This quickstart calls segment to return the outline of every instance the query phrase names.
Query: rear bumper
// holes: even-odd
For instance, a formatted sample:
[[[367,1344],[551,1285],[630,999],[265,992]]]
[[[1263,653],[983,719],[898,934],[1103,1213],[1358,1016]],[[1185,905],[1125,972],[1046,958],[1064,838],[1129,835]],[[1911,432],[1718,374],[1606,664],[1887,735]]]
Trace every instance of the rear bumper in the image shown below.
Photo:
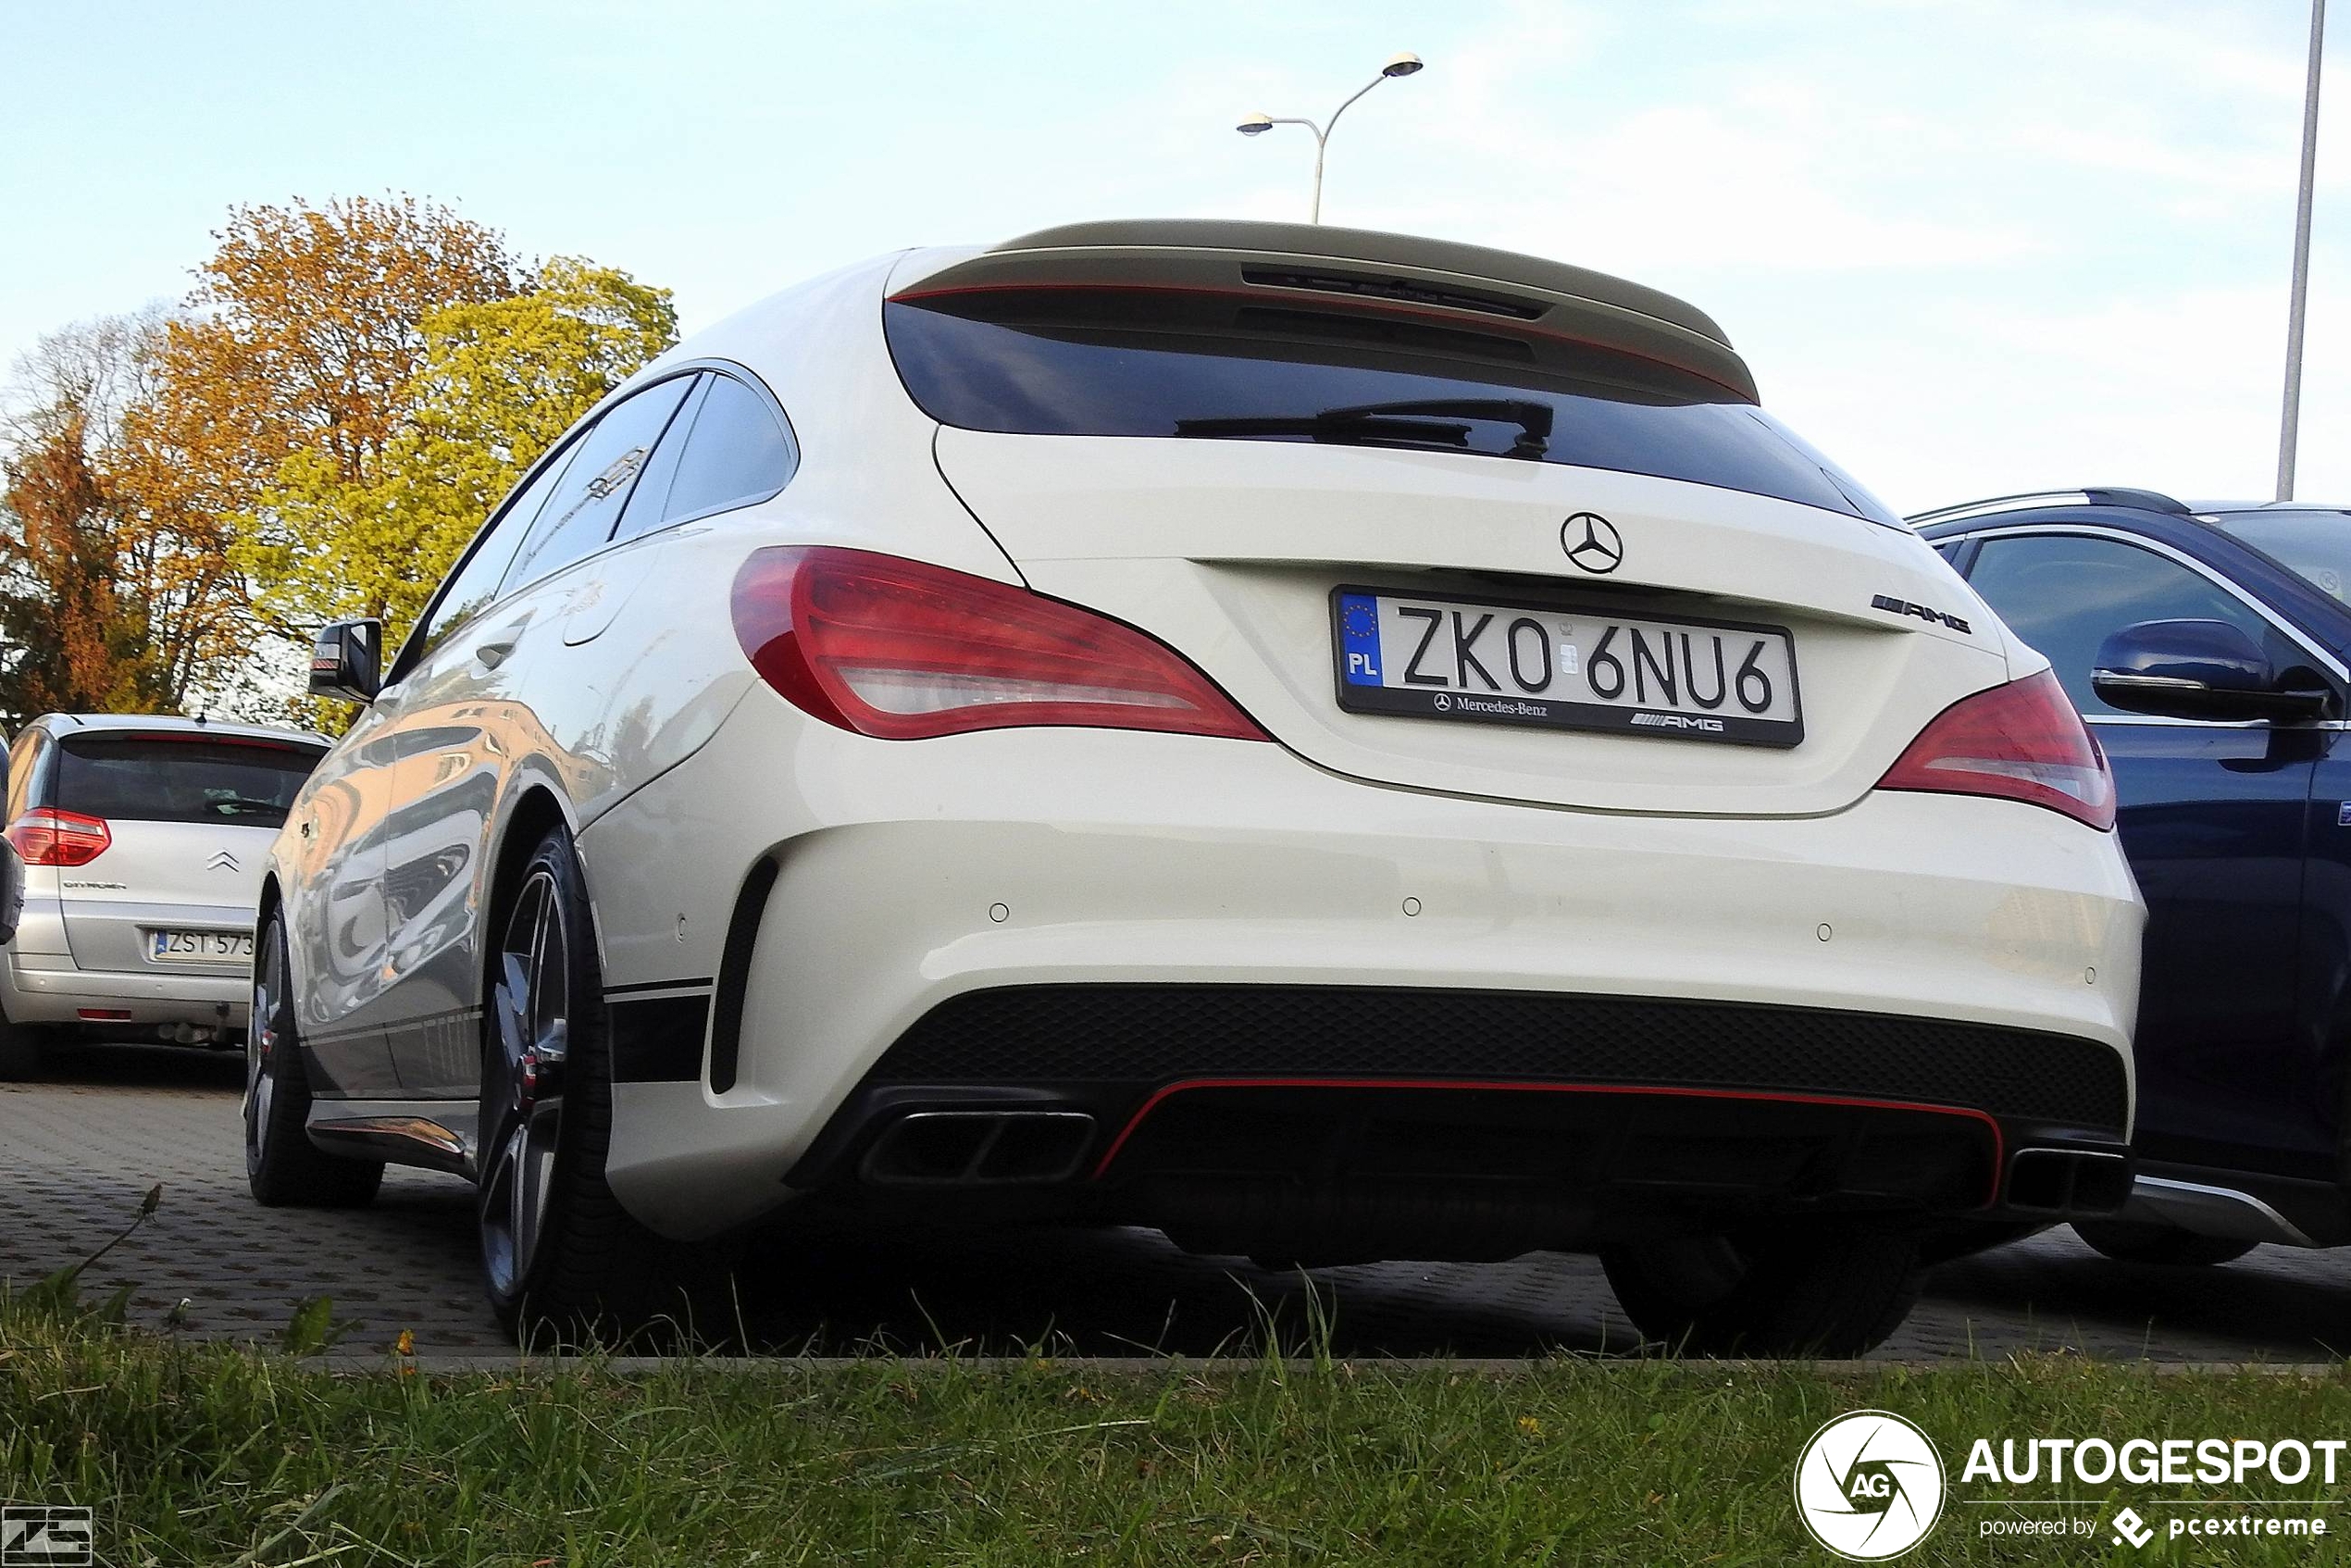
[[[37,1024],[93,1022],[129,1027],[185,1024],[198,1027],[243,1029],[249,1021],[251,979],[248,974],[169,974],[82,970],[65,956],[0,951],[0,1008],[12,1022]],[[107,1014],[102,1021],[87,1018],[90,1013]]]
[[[956,1108],[969,1096],[1043,1094],[1088,1114],[1102,1141],[1152,1093],[1206,1076],[1481,1079],[1885,1098],[1936,1127],[1965,1122],[2009,1202],[2014,1156],[2027,1146],[2119,1155],[2129,1128],[2129,1055],[2143,908],[2113,837],[2013,802],[1877,793],[1830,817],[1762,819],[1652,817],[1529,808],[1368,786],[1314,769],[1274,746],[1108,731],[998,731],[924,743],[921,769],[896,745],[737,715],[701,753],[600,816],[580,837],[631,1066],[616,1089],[611,1184],[640,1218],[672,1236],[709,1234],[855,1173],[875,1105],[922,1090]],[[1134,989],[1435,997],[1355,1014],[1345,1031],[1277,1021],[1268,1039],[1369,1035],[1379,1056],[1176,1053],[1141,1067],[1115,1064],[1107,1038],[1160,1004]],[[1712,1005],[1874,1021],[1846,1045],[1845,1078],[1809,1066],[1802,1031],[1766,1042],[1597,1014],[1570,1031],[1591,1051],[1575,1060],[1540,1054],[1547,1035],[1492,1014],[1531,995],[1538,1005],[1650,1010]],[[986,1060],[962,998],[1049,992],[1094,999],[1062,1032],[1059,1061]],[[2024,1093],[2040,1077],[2081,1069],[2108,1086],[2094,1104]],[[1897,1197],[1953,1212],[1987,1213],[1984,1180]],[[1972,1027],[2040,1043],[1994,1063],[1973,1056]],[[916,1073],[895,1054],[935,1017],[952,1020]],[[1607,1065],[1606,1050],[1631,1030],[1664,1054]],[[1077,1178],[1098,1195],[1119,1185],[1125,1155]],[[1517,1060],[1477,1052],[1515,1027],[1524,1038]],[[1551,1094],[1546,1101],[1623,1106],[1623,1096]]]
[[[2078,1038],[1849,1013],[1557,994],[1360,989],[1163,986],[1033,988],[968,993],[937,1008],[884,1056],[786,1178],[791,1187],[865,1208],[1049,1215],[1154,1225],[1200,1248],[1327,1263],[1384,1256],[1499,1257],[1538,1247],[1589,1247],[1663,1231],[1828,1214],[1951,1215],[2036,1221],[2111,1213],[2129,1193],[2128,1083],[2110,1049]]]

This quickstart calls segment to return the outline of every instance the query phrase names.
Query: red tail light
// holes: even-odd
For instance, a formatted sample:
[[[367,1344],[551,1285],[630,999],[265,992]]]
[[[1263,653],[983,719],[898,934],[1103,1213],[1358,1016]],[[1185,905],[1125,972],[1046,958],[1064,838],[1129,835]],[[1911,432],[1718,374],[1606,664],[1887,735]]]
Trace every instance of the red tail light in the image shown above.
[[[27,812],[6,829],[6,838],[29,865],[79,866],[93,861],[111,845],[111,833],[106,820],[79,813],[43,807]]]
[[[1909,745],[1876,787],[1881,789],[1986,795],[2019,800],[2055,810],[2104,831],[2115,823],[2115,787],[2104,754],[2053,674],[2046,671],[1969,697],[1943,711]]]
[[[1267,739],[1205,676],[1171,650],[1130,627],[1019,588],[917,562],[851,549],[774,547],[754,552],[738,573],[732,591],[732,617],[740,643],[764,680],[804,712],[840,728],[883,739],[915,739],[994,728],[1066,726],[1160,730],[1250,740]]]

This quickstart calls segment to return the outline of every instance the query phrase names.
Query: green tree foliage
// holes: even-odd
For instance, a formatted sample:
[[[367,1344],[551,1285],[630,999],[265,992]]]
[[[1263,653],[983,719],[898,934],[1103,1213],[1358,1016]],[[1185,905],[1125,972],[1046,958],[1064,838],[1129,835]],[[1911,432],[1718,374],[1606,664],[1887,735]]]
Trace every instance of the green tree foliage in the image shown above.
[[[263,622],[296,636],[334,618],[378,616],[387,623],[387,643],[395,646],[482,520],[535,458],[610,390],[676,341],[676,317],[669,292],[640,284],[622,272],[576,258],[554,258],[509,297],[453,304],[422,318],[422,364],[393,399],[404,413],[370,462],[356,468],[323,445],[305,445],[282,459],[230,556],[250,580]]]

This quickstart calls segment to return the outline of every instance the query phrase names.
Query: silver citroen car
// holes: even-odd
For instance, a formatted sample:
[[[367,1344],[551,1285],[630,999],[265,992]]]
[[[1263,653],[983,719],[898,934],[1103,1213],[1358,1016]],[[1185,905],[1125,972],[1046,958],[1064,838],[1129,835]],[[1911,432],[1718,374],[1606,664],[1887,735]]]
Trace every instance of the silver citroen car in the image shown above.
[[[166,716],[49,714],[24,727],[9,749],[4,837],[22,866],[22,912],[15,938],[0,950],[0,1078],[26,1076],[37,1066],[43,1044],[61,1034],[228,1048],[246,1028],[255,902],[269,846],[327,742],[302,732]]]

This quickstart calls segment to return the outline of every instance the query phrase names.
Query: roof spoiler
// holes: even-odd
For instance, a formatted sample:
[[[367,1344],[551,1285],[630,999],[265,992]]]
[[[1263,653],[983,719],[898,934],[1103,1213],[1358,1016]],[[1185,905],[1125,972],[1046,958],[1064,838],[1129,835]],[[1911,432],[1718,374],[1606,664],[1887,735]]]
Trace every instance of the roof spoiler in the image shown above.
[[[891,297],[902,301],[997,289],[1073,287],[1161,289],[1241,293],[1326,308],[1337,302],[1572,341],[1627,353],[1700,376],[1751,402],[1760,401],[1752,374],[1717,323],[1693,306],[1661,291],[1567,264],[1452,242],[1327,226],[1230,220],[1176,219],[1101,221],[1062,226],[1015,238],[913,281]]]

